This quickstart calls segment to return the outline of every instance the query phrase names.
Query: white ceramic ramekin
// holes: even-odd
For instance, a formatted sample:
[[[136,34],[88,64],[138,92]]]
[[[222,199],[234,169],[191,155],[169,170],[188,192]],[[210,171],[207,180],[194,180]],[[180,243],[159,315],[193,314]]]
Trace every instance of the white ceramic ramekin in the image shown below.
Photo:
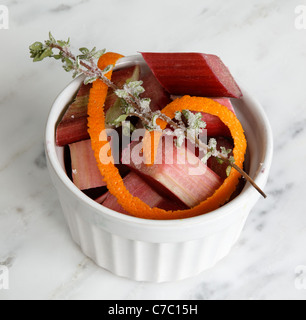
[[[54,103],[47,123],[45,144],[49,170],[60,199],[61,205],[74,240],[81,248],[83,252],[100,266],[117,275],[139,281],[164,282],[179,280],[193,276],[213,266],[220,260],[227,255],[237,240],[248,216],[260,196],[254,188],[247,184],[238,197],[218,210],[201,216],[182,220],[160,221],[140,219],[121,214],[104,207],[90,199],[77,188],[66,175],[63,156],[63,148],[57,147],[55,143],[55,130],[60,116],[77,91],[83,79],[78,77],[64,89],[57,98]],[[262,189],[266,184],[272,160],[273,142],[271,129],[267,118],[260,104],[242,88],[244,96],[242,100],[233,101],[237,114],[246,132],[250,157],[250,174]],[[132,56],[121,59],[118,63],[116,68],[125,67],[136,61],[140,63],[144,63],[140,56]]]

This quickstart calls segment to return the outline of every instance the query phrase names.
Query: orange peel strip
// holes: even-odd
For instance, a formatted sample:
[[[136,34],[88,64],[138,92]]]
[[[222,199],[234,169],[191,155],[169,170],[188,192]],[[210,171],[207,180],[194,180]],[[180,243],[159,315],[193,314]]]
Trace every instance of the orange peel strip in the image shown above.
[[[98,79],[94,82],[90,91],[88,106],[88,131],[91,138],[92,149],[94,150],[94,154],[100,171],[103,172],[103,168],[102,162],[100,159],[100,151],[107,143],[107,137],[105,129],[105,122],[104,105],[107,95],[108,87],[103,81]],[[102,70],[109,65],[115,65],[118,60],[124,56],[116,53],[108,52],[101,56],[98,62],[98,67]],[[105,74],[106,78],[111,79],[112,74],[112,70]],[[113,170],[117,168],[113,166]],[[110,161],[113,163],[114,161]]]
[[[119,204],[132,215],[138,218],[160,220],[183,219],[204,214],[217,209],[227,201],[235,190],[239,181],[240,175],[237,171],[233,169],[228,177],[221,186],[213,195],[195,207],[187,210],[169,211],[157,208],[151,208],[137,197],[133,197],[126,188],[120,175],[118,170],[113,163],[103,164],[100,160],[100,149],[108,143],[104,135],[100,135],[105,129],[105,119],[103,107],[108,88],[102,81],[98,80],[94,82],[90,94],[88,108],[88,124],[93,148],[99,169],[108,187],[110,193],[116,197]],[[225,107],[214,101],[207,98],[185,96],[172,102],[161,111],[169,117],[173,118],[176,111],[181,111],[185,109],[208,113],[218,116],[229,128],[233,137],[235,146],[233,152],[236,164],[242,169],[247,145],[243,129],[239,121],[235,115]],[[99,61],[99,66],[101,69],[110,64],[115,64],[118,59],[123,56],[113,53],[109,53],[102,56]],[[165,122],[160,121],[161,128],[165,126]],[[111,77],[111,72],[106,76]]]

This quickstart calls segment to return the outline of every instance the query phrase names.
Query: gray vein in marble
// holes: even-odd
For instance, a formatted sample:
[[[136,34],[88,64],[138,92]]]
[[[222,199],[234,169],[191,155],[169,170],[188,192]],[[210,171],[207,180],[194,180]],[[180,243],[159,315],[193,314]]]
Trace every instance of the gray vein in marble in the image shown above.
[[[283,186],[284,187],[279,188],[275,188],[269,191],[268,194],[273,197],[277,199],[281,198],[282,196],[291,190],[296,185],[293,183],[288,183]]]
[[[293,140],[294,139],[301,135],[300,134],[304,132],[306,125],[306,119],[304,119],[302,120],[297,122],[291,125],[291,130],[293,131],[292,136]]]
[[[206,15],[209,11],[209,9],[207,8],[203,8],[199,15],[200,16]]]
[[[222,299],[226,297],[226,293],[230,287],[231,286],[229,283],[225,282],[212,283],[208,282],[203,282],[205,283],[201,283],[196,289],[195,292],[192,297],[193,300],[211,300],[215,298],[217,294],[218,295],[218,299]]]
[[[55,13],[59,13],[66,12],[70,11],[70,10],[75,8],[80,5],[84,4],[90,1],[91,0],[81,0],[71,5],[65,4],[63,4],[63,3],[54,8],[50,9],[50,12]]]
[[[265,226],[265,224],[263,223],[261,223],[257,225],[256,230],[259,230],[257,231],[262,232]]]
[[[3,265],[1,266],[5,266],[9,268],[11,268],[12,267],[15,260],[15,257],[13,256],[8,256],[5,260],[1,261],[0,262],[0,266]]]
[[[24,154],[32,148],[36,143],[37,142],[32,142],[28,145],[27,145],[23,148],[19,150],[10,157],[0,168],[0,172],[4,171],[6,169],[10,166],[18,159]]]
[[[52,12],[56,13],[64,11],[69,11],[72,7],[69,5],[63,4],[61,4],[55,8],[50,10]]]
[[[303,134],[305,133],[306,123],[306,119],[303,119],[303,118],[296,121],[286,125],[282,131],[281,134],[278,139],[276,139],[275,147],[275,151],[279,152],[280,151],[284,150],[288,145],[290,143],[298,138]]]
[[[78,285],[78,283],[81,281],[85,279],[83,278],[89,275],[87,274],[92,272],[91,268],[95,266],[94,262],[93,261],[86,257],[78,264],[74,272],[71,277],[67,282],[63,283],[51,293],[50,298],[50,300],[56,300],[64,298],[67,299],[67,298],[73,291]]]
[[[273,0],[269,2],[271,3],[259,4],[254,4],[253,6],[249,6],[251,7],[251,12],[250,10],[249,14],[245,19],[240,25],[241,27],[245,25],[251,25],[255,23],[258,23],[259,20],[267,19],[270,15],[275,13],[275,12],[279,11],[279,5],[280,1],[278,0]]]
[[[34,162],[36,166],[40,169],[46,169],[47,167],[47,162],[46,157],[44,149],[40,154],[41,155],[37,156]]]

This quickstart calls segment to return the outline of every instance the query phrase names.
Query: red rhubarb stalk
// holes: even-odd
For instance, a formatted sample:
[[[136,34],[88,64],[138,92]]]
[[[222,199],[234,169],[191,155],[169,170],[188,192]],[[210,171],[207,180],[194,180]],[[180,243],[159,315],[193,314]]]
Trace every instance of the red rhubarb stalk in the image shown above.
[[[56,142],[58,146],[64,146],[68,144],[87,139],[89,139],[89,135],[87,131],[87,108],[89,96],[91,85],[86,85],[82,84],[76,97],[74,102],[70,105],[58,126],[56,132]]]
[[[144,81],[143,82],[143,87],[145,88],[145,92],[139,96],[142,98],[150,98],[151,100],[150,107],[153,112],[158,111],[156,110],[161,110],[172,101],[170,97],[170,94],[164,89],[156,78],[152,73],[153,72],[149,72],[141,76],[140,80]]]
[[[242,94],[240,89],[228,69],[218,56],[199,53],[155,53],[147,52],[141,54],[154,74],[163,87],[171,94],[178,95],[183,95],[188,94],[192,96],[213,97],[225,97],[240,98]]]
[[[207,135],[210,137],[218,136],[231,137],[231,135],[230,131],[226,125],[216,116],[209,114],[205,113],[201,113],[203,114],[203,118],[202,119],[206,124]],[[226,98],[214,98],[215,101],[226,107],[235,114],[235,111],[230,99]]]

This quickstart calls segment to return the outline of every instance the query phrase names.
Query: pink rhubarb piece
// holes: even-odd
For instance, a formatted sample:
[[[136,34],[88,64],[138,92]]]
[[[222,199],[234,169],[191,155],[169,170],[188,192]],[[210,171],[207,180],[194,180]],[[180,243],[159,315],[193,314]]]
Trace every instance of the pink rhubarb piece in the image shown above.
[[[72,175],[74,184],[81,190],[93,189],[98,187],[107,186],[103,179],[97,165],[91,145],[91,140],[85,140],[69,145],[70,149],[71,157]]]

